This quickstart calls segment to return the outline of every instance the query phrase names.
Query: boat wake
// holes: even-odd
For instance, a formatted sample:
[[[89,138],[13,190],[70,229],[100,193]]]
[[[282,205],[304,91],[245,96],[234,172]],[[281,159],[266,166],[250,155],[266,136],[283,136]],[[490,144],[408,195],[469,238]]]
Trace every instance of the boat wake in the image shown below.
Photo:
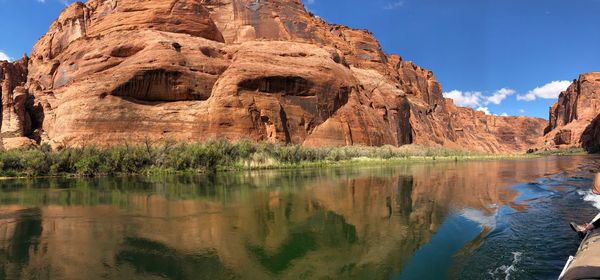
[[[508,265],[503,265],[487,272],[491,275],[491,279],[496,279],[501,280],[499,279],[509,280],[512,273],[517,271],[517,265],[520,261],[522,256],[522,252],[512,252],[513,256],[512,264]]]
[[[593,194],[591,190],[578,190],[577,193],[582,196],[584,201],[591,202],[595,208],[599,209],[600,211],[600,196],[598,195]]]

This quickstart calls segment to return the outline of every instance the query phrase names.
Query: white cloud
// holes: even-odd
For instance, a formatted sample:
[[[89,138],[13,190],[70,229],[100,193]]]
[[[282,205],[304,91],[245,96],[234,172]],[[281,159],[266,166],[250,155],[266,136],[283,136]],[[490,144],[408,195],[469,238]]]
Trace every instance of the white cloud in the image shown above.
[[[72,0],[56,0],[60,3],[65,4],[63,5],[68,5],[70,3],[74,1]],[[36,0],[37,2],[42,3],[46,3],[46,0]],[[314,2],[314,0],[309,0],[310,3],[310,1]]]
[[[395,1],[397,2],[393,2],[389,3],[383,7],[386,10],[393,10],[402,7],[404,5],[404,1]]]
[[[453,99],[456,105],[460,106],[473,107],[477,107],[481,105],[483,96],[481,92],[464,92],[457,90],[451,90],[453,91],[443,93],[444,97]]]
[[[519,113],[523,114],[524,112],[525,114],[525,110],[523,109],[519,109]]]
[[[309,4],[310,5],[315,3],[315,0],[307,0],[307,2],[306,0],[307,4]]]
[[[486,97],[486,102],[491,103],[498,105],[505,99],[509,96],[515,94],[516,92],[515,90],[508,88],[503,88],[493,93],[492,96]]]
[[[5,61],[3,60],[9,61],[12,59],[6,54],[4,52],[0,51],[0,61]]]
[[[508,88],[503,88],[492,93],[492,95],[485,95],[479,91],[470,91],[465,92],[457,90],[452,91],[443,93],[444,97],[453,99],[455,103],[459,106],[471,107],[472,108],[482,107],[489,104],[493,104],[497,105],[501,104],[503,100],[512,95],[516,93],[516,91],[512,89]]]
[[[516,100],[531,101],[538,99],[536,98],[549,99],[556,99],[562,91],[564,91],[570,86],[571,82],[569,81],[553,81],[540,87],[536,87],[536,88],[523,95],[518,95]]]
[[[479,107],[475,110],[483,112],[487,115],[491,115],[491,113],[488,107]]]
[[[508,117],[509,115],[505,112],[504,112],[499,115],[503,117]]]

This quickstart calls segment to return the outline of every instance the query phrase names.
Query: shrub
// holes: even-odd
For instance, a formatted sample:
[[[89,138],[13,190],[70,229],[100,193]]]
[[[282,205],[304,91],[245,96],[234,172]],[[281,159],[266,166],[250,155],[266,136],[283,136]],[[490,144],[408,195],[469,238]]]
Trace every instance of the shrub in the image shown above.
[[[400,147],[387,146],[377,147],[350,146],[346,147],[306,147],[298,145],[288,145],[242,140],[235,142],[220,140],[213,140],[202,143],[178,143],[167,141],[157,144],[145,143],[141,145],[125,145],[101,148],[93,146],[77,148],[66,148],[54,151],[48,145],[22,150],[0,151],[0,165],[1,175],[6,176],[24,175],[30,176],[74,174],[81,176],[90,176],[155,172],[161,170],[170,172],[177,171],[214,171],[221,167],[228,168],[241,165],[247,168],[260,168],[295,165],[305,162],[331,161],[335,162],[360,158],[388,159],[429,156],[458,157],[476,155],[468,152],[438,147],[423,147],[411,145]]]

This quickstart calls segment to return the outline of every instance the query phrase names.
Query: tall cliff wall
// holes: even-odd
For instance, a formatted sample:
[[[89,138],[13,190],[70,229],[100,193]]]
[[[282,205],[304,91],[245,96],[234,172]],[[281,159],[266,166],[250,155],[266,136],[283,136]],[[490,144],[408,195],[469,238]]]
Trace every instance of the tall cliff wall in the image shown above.
[[[554,149],[564,147],[582,147],[595,150],[600,146],[600,122],[599,118],[600,112],[600,72],[581,74],[578,79],[574,80],[567,90],[561,93],[556,103],[550,108],[548,125],[545,130],[545,134],[539,146],[543,149]]]
[[[4,61],[0,61],[0,98],[2,105],[0,113],[1,118],[0,129],[0,137],[3,141],[2,146],[6,145],[15,147],[32,144],[35,144],[33,128],[37,125],[32,122],[32,118],[31,114],[35,114],[38,111],[33,107],[32,98],[24,87],[27,80],[29,57],[25,57],[13,63]]]
[[[237,139],[241,138],[308,145],[402,145],[407,144],[438,145],[489,152],[522,152],[541,135],[545,123],[542,119],[487,116],[471,109],[456,107],[442,96],[442,89],[432,72],[394,55],[387,56],[371,33],[325,22],[307,12],[299,0],[155,0],[142,2],[131,0],[90,0],[86,4],[76,3],[68,6],[34,47],[28,65],[27,83],[21,92],[30,100],[23,113],[32,120],[22,122],[23,136],[54,145],[116,144],[149,140],[173,139],[187,141],[202,141],[213,138]],[[8,139],[14,136],[8,135],[2,139],[6,146],[13,146]]]

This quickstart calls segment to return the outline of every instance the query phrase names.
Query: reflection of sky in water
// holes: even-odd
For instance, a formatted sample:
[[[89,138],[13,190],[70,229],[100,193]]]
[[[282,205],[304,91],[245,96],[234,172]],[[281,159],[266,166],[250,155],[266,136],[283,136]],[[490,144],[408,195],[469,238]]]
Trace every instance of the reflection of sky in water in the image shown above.
[[[496,225],[496,216],[497,210],[495,211],[490,215],[485,214],[484,212],[476,209],[468,208],[462,211],[461,215],[465,218],[474,222],[478,223],[480,226],[494,229]]]
[[[570,229],[568,225],[570,221],[582,222],[591,219],[596,211],[590,204],[595,204],[598,198],[590,196],[591,177],[597,169],[580,167],[574,168],[566,168],[555,174],[535,180],[531,183],[517,184],[510,187],[519,193],[513,202],[499,208],[495,218],[496,226],[484,239],[483,243],[467,255],[457,257],[454,278],[463,279],[474,279],[486,274],[488,279],[556,279],[569,255],[574,254],[578,246],[579,240]],[[596,166],[596,156],[589,159]]]
[[[414,255],[409,263],[404,267],[402,272],[397,279],[443,279],[447,278],[453,262],[453,256],[470,241],[474,239],[480,234],[481,230],[478,223],[467,218],[463,215],[456,214],[449,217],[440,227],[438,231],[432,238],[430,242],[419,249]]]

